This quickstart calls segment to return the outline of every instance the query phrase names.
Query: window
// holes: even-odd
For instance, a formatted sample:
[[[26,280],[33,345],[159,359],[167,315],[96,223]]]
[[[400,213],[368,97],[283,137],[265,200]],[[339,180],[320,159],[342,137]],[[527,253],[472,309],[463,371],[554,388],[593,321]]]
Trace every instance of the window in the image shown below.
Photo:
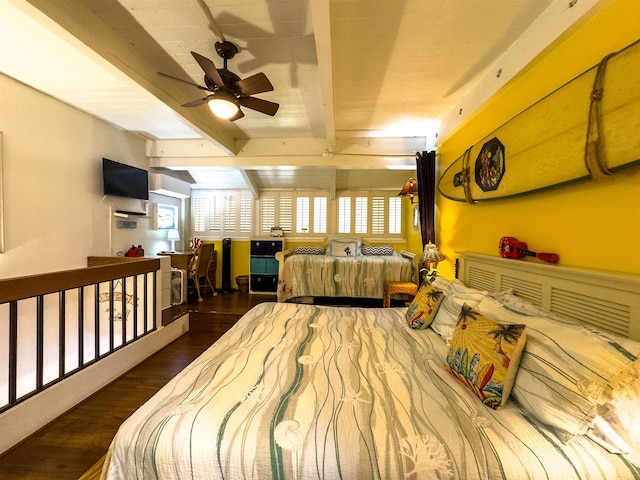
[[[338,233],[344,234],[345,233],[351,233],[351,197],[339,197],[338,202]]]
[[[388,216],[389,226],[388,233],[390,234],[401,235],[402,233],[401,223],[402,217],[402,198],[396,196],[394,197],[388,197]]]
[[[359,196],[355,198],[355,212],[354,210],[355,218],[355,233],[362,234],[368,233],[368,198]]]
[[[242,234],[246,234],[250,235],[252,233],[253,207],[253,198],[250,194],[240,195],[239,214],[239,230]]]
[[[192,222],[194,235],[210,238],[234,237],[239,238],[251,236],[253,219],[252,212],[253,200],[249,191],[228,191],[194,190],[192,194]]]
[[[296,207],[296,233],[309,233],[309,217],[310,213],[309,202],[309,197],[298,197]]]
[[[386,233],[385,230],[385,197],[373,197],[372,199],[371,218],[372,216],[371,225],[371,233],[379,235]]]
[[[369,192],[361,192],[355,193],[343,192],[338,198],[338,233],[345,234],[356,234],[372,236],[397,237],[402,236],[402,199],[391,193]]]
[[[281,227],[288,236],[307,237],[324,235],[331,233],[350,234],[391,240],[400,239],[403,233],[402,222],[402,199],[393,192],[380,191],[374,192],[341,192],[334,202],[329,202],[328,192],[278,191],[270,191],[263,194],[259,202],[254,201],[249,191],[233,190],[228,191],[210,190],[194,190],[192,196],[192,215],[193,235],[209,239],[220,239],[225,237],[248,238],[254,233],[265,236],[270,234],[272,227]],[[255,216],[253,212],[254,205],[258,207]]]
[[[298,236],[304,236],[322,233],[327,233],[328,194],[317,192],[310,193],[302,192],[268,192],[263,195],[260,202],[261,218],[260,230],[261,234],[268,234],[273,226],[280,226],[285,233],[293,233]]]
[[[313,214],[314,221],[314,233],[327,233],[327,205],[328,197],[314,197],[314,216]]]
[[[293,196],[289,193],[287,194],[281,194],[279,197],[279,223],[276,223],[275,226],[280,226],[284,231],[289,232],[293,232]]]
[[[261,215],[262,222],[260,230],[261,232],[266,233],[270,232],[270,227],[279,225],[276,221],[276,197],[265,197],[261,199],[261,203],[262,217]]]

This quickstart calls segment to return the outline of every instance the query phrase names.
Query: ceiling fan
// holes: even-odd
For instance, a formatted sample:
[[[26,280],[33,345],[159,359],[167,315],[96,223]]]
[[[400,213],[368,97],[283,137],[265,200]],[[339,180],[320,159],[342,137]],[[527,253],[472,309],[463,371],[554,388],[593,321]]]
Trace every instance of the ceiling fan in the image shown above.
[[[218,70],[212,60],[192,51],[191,53],[204,72],[204,86],[160,72],[158,74],[165,77],[185,83],[210,93],[206,97],[194,100],[181,106],[186,107],[196,107],[206,103],[214,115],[220,118],[227,119],[232,122],[244,117],[241,106],[272,116],[278,111],[279,104],[251,96],[253,95],[275,90],[273,86],[264,73],[260,72],[244,79],[227,69],[227,61],[235,56],[238,52],[238,48],[231,42],[225,40],[215,43],[216,52],[224,61],[224,67]]]

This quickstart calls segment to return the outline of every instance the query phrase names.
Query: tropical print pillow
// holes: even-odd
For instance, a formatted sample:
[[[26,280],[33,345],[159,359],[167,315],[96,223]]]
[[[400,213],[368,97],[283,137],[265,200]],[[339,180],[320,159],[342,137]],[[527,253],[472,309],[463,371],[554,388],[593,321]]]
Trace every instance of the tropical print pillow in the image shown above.
[[[526,341],[525,325],[501,323],[487,317],[465,304],[462,308],[453,336],[447,359],[447,369],[474,393],[487,406],[497,409],[505,405],[512,389],[520,360]]]
[[[433,320],[444,297],[444,292],[435,289],[430,283],[422,286],[407,309],[406,316],[407,322],[410,327],[414,329],[424,329],[428,327]]]

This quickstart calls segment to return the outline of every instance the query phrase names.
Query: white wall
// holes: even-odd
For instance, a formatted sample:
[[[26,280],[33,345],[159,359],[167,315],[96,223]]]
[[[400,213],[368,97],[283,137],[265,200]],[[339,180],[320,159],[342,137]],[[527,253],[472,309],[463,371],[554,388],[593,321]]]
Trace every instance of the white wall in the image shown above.
[[[148,254],[154,254],[169,247],[165,232],[152,230],[152,218],[137,219],[137,229],[116,229],[116,218],[110,215],[111,208],[103,202],[101,162],[103,157],[148,169],[149,163],[145,155],[145,139],[121,130],[0,74],[0,130],[3,134],[4,151],[3,164],[5,252],[0,254],[0,279],[82,267],[86,266],[86,257],[92,255],[109,255],[121,250],[125,251],[133,244],[143,246]],[[152,194],[149,201],[180,205],[180,200]]]
[[[0,131],[3,135],[3,173],[5,252],[0,254],[0,279],[85,267],[89,255],[103,256],[126,250],[133,244],[141,244],[150,256],[169,247],[165,231],[155,230],[153,218],[134,219],[138,224],[136,229],[118,229],[110,206],[104,202],[102,183],[102,157],[148,169],[149,163],[145,155],[145,139],[121,130],[0,74]],[[57,416],[183,333],[189,327],[185,320],[163,328],[100,362],[0,415],[0,430],[8,433],[0,442],[0,453],[47,423]],[[150,202],[180,205],[179,199],[150,194]],[[7,317],[0,314],[0,330],[6,332]],[[23,336],[34,339],[33,334],[21,327]],[[0,371],[0,379],[7,377]]]

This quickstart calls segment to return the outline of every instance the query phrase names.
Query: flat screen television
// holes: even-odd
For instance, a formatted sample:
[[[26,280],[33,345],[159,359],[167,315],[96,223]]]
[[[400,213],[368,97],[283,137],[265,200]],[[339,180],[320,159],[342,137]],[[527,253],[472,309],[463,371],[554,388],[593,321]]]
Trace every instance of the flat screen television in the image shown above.
[[[148,171],[108,159],[103,157],[103,176],[104,194],[108,195],[138,199],[147,200],[149,199]]]

